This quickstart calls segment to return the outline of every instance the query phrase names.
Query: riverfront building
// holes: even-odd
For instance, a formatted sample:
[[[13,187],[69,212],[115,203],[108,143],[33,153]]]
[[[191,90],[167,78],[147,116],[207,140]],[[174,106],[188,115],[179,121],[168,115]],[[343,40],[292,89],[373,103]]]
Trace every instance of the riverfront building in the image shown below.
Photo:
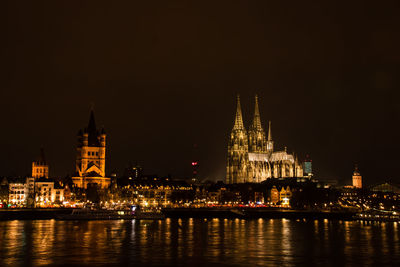
[[[64,200],[64,188],[54,179],[49,178],[49,166],[45,159],[43,150],[42,148],[39,158],[32,162],[32,173],[31,177],[17,178],[10,179],[8,183],[8,204],[21,207],[48,207],[55,204],[60,205]]]
[[[9,187],[8,198],[9,196],[8,203],[9,203],[13,205],[22,206],[26,205],[29,192],[28,185],[25,181],[23,181],[20,179],[14,179],[9,183]]]
[[[59,185],[59,183],[51,179],[42,178],[38,178],[40,179],[35,180],[35,202],[36,206],[45,207],[52,204],[61,204],[64,200],[64,191],[63,187]]]

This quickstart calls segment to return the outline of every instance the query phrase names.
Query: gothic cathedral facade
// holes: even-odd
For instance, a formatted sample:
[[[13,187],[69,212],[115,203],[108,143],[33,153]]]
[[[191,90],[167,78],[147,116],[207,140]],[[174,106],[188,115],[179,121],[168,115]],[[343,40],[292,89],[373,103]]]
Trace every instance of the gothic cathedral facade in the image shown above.
[[[228,145],[226,183],[230,184],[235,183],[244,183],[248,182],[255,183],[259,183],[269,178],[303,177],[303,170],[297,159],[293,154],[287,153],[286,149],[283,151],[274,151],[274,143],[272,139],[271,122],[269,122],[268,135],[267,137],[262,125],[258,104],[258,98],[256,94],[255,99],[255,109],[253,121],[248,130],[244,127],[240,102],[240,96],[237,97],[237,107],[234,125],[229,138]]]

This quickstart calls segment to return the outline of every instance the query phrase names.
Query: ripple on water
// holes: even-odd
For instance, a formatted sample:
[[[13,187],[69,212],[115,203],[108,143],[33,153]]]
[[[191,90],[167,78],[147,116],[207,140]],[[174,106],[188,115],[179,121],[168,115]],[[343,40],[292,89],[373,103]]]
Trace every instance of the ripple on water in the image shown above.
[[[130,264],[196,266],[205,264],[253,266],[258,265],[283,265],[287,266],[303,264],[310,265],[320,264],[337,265],[380,265],[389,264],[400,265],[400,249],[398,227],[398,223],[369,223],[334,221],[299,221],[283,219],[259,219],[255,220],[223,219],[167,219],[163,221],[62,221],[48,220],[26,221],[0,221],[0,266],[33,265],[37,266],[50,265],[91,265]]]

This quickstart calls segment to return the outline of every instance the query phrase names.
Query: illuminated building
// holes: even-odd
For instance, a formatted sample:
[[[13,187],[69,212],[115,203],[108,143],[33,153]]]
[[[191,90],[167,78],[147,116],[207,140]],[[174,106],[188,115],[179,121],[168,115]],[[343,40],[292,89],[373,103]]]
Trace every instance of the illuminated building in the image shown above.
[[[9,204],[11,204],[19,206],[30,206],[33,204],[34,194],[34,190],[35,178],[31,177],[27,177],[25,178],[17,178],[10,180],[9,185]]]
[[[310,177],[312,177],[313,173],[312,175],[312,161],[309,157],[309,155],[307,155],[305,161],[303,163],[304,175]]]
[[[50,206],[54,204],[61,204],[64,199],[64,189],[59,183],[49,178],[49,167],[45,160],[43,151],[42,149],[39,159],[32,163],[32,177],[20,178],[12,179],[8,185],[8,203],[12,205],[28,207],[33,207],[38,206],[43,207]]]
[[[282,205],[288,206],[292,195],[291,191],[289,186],[285,187],[287,188],[283,187],[282,187],[280,192],[279,193],[280,201]]]
[[[27,191],[29,190],[26,183],[20,179],[17,179],[9,183],[9,201],[8,199],[9,204],[14,205],[20,206],[24,206],[26,205],[27,197],[29,192]]]
[[[184,182],[161,180],[154,180],[152,181],[144,181],[134,182],[131,184],[124,186],[122,190],[127,201],[133,201],[133,203],[146,207],[154,207],[169,206],[173,204],[178,202],[183,203],[186,199],[190,199],[191,194],[190,193],[193,188],[188,184]]]
[[[353,173],[352,180],[353,187],[358,188],[362,188],[362,177],[360,173],[359,172],[357,164],[355,165],[355,169]]]
[[[237,107],[234,126],[231,132],[228,144],[227,170],[226,179],[227,184],[252,182],[259,183],[269,178],[303,177],[303,168],[293,154],[287,153],[286,148],[282,151],[274,151],[274,144],[272,137],[271,123],[269,123],[268,134],[267,138],[262,126],[258,104],[258,96],[255,97],[255,111],[253,121],[248,132],[244,126],[239,95],[237,98]]]
[[[78,136],[76,167],[76,176],[71,178],[76,187],[87,188],[87,184],[96,184],[101,188],[108,188],[110,184],[110,178],[105,177],[106,135],[104,129],[98,131],[96,127],[93,110],[91,110],[88,127],[79,131]]]
[[[43,177],[48,178],[49,176],[49,167],[45,159],[44,152],[43,148],[42,150],[41,148],[40,158],[39,156],[38,160],[32,162],[32,177],[35,178],[41,178]]]
[[[8,203],[12,205],[28,207],[33,207],[37,206],[44,207],[49,206],[55,204],[61,204],[64,199],[64,189],[58,183],[51,179],[45,178],[44,177],[35,179],[36,178],[28,177],[24,180],[20,179],[15,179],[9,183],[8,196]]]
[[[393,193],[400,194],[400,186],[394,184],[390,182],[384,182],[386,183],[379,184],[372,186],[371,186],[370,190],[376,192],[388,192]]]
[[[271,190],[270,191],[270,202],[274,203],[272,204],[277,204],[280,200],[279,194],[279,190],[275,187],[277,186],[273,186]]]
[[[35,189],[35,181],[37,178],[30,177],[26,177],[25,183],[28,190],[27,193],[26,206],[29,207],[34,207]],[[42,177],[44,178],[42,179],[48,179],[46,178]]]
[[[36,206],[47,206],[53,204],[53,203],[60,204],[63,202],[64,198],[64,190],[58,183],[53,181],[54,180],[44,178],[40,178],[35,181],[35,198]]]
[[[292,196],[292,192],[289,186],[278,186],[278,187],[274,185],[270,190],[269,194],[269,198],[270,202],[276,205],[278,203],[285,206],[289,206],[289,203]]]

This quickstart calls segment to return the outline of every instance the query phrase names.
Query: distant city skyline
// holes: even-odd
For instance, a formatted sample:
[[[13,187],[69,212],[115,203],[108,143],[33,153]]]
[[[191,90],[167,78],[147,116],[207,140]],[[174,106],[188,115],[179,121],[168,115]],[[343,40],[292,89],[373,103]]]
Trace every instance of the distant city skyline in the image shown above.
[[[198,178],[224,181],[226,170],[226,145],[233,125],[232,114],[235,110],[235,96],[240,93],[246,122],[253,112],[252,96],[259,94],[263,126],[272,121],[276,144],[282,144],[299,153],[299,158],[311,157],[316,178],[338,179],[345,184],[351,184],[354,163],[358,163],[365,184],[370,185],[390,179],[399,182],[397,174],[400,146],[397,129],[400,116],[398,101],[399,93],[400,36],[396,1],[377,4],[371,0],[360,3],[320,3],[309,6],[302,3],[245,2],[236,4],[219,0],[211,5],[204,2],[189,2],[179,5],[162,1],[156,8],[150,3],[128,3],[122,8],[98,0],[97,5],[72,3],[65,5],[56,1],[52,5],[10,2],[4,9],[6,23],[2,30],[4,42],[0,43],[5,69],[0,78],[0,111],[2,152],[0,156],[0,176],[27,175],[40,147],[44,147],[52,176],[73,175],[75,170],[76,136],[78,130],[86,124],[92,102],[99,127],[104,125],[107,132],[107,173],[116,169],[121,172],[129,162],[142,161],[145,172],[178,177],[191,176],[194,153],[198,162]]]
[[[153,168],[146,167],[147,165],[145,161],[141,160],[126,160],[128,161],[119,164],[119,166],[123,166],[118,169],[114,167],[111,169],[107,168],[106,172],[108,175],[116,171],[121,175],[124,171],[125,167],[127,167],[133,163],[139,162],[139,165],[145,168],[145,173],[150,174],[156,174],[162,176],[172,175],[173,177],[184,178],[190,178],[192,175],[192,168],[189,166],[184,166],[184,169],[188,172],[183,174],[180,171],[180,175],[176,175],[173,173],[168,172],[162,173],[157,172],[158,167],[153,165]],[[347,184],[351,184],[353,171],[351,171],[344,179],[339,177],[322,177],[320,176],[315,178],[322,179],[336,179],[344,185]],[[69,170],[62,172],[57,168],[59,173],[50,175],[53,177],[63,177],[67,175],[72,176],[76,170]],[[217,177],[214,177],[218,179],[213,179],[209,177],[200,176],[199,178],[203,180],[225,181],[225,177],[226,173],[221,176]],[[12,174],[7,174],[10,176],[29,176],[31,171],[29,163],[29,166],[25,166],[22,168],[27,168],[26,174],[21,173],[23,172]],[[92,103],[88,109],[88,113],[92,114],[94,110],[94,104]],[[301,162],[306,159],[307,153],[297,153],[305,155],[301,158]],[[359,165],[355,160],[354,162],[350,162],[352,169],[354,169],[354,164]],[[35,150],[36,154],[31,162],[38,157],[38,150]],[[193,155],[193,150],[187,154],[190,154],[190,159],[194,158]],[[57,162],[54,162],[54,160],[50,160],[51,164],[57,166]],[[278,146],[282,151],[288,147]],[[388,180],[377,181],[382,182],[389,180],[396,181],[395,179],[386,179]],[[40,149],[45,150],[45,146],[41,146]],[[73,144],[73,149],[76,149],[76,144]],[[232,99],[239,96],[237,93]],[[107,158],[107,161],[113,161]],[[250,107],[255,108],[251,106],[254,104],[250,104]],[[264,125],[267,123],[260,122]],[[0,175],[6,176],[8,175],[1,174]],[[105,125],[102,125],[103,130]],[[316,172],[321,173],[321,170]],[[243,109],[250,109],[248,107]],[[250,118],[247,119],[250,121]],[[53,149],[49,149],[50,151]],[[226,161],[222,163],[226,163]]]

